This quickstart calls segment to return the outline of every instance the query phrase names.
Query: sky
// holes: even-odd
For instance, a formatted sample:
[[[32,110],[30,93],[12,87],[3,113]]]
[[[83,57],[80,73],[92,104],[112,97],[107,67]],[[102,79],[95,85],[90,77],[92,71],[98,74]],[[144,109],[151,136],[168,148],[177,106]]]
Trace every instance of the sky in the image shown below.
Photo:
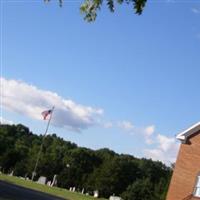
[[[199,85],[200,63],[200,1],[178,0],[149,0],[142,15],[135,15],[131,5],[116,6],[115,13],[110,13],[104,4],[95,22],[89,23],[83,20],[83,16],[79,10],[82,0],[65,0],[62,9],[55,0],[47,4],[40,0],[0,0],[1,12],[1,77],[0,81],[1,87],[1,123],[21,123],[29,127],[34,133],[43,134],[46,127],[47,121],[42,120],[41,112],[55,106],[49,133],[55,133],[64,139],[92,149],[109,148],[119,153],[129,154],[139,157],[144,157],[162,161],[168,165],[176,160],[179,144],[175,137],[177,134],[200,120],[200,109],[199,104],[200,100]]]

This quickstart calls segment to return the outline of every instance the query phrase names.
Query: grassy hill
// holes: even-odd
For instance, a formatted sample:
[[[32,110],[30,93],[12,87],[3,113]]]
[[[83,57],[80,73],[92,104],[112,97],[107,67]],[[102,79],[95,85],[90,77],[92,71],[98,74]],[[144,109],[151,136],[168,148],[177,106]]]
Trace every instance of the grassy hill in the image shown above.
[[[5,175],[4,174],[0,174],[0,180],[1,180],[24,187],[29,188],[35,190],[53,195],[64,198],[68,200],[92,200],[96,199],[91,196],[87,196],[76,192],[72,192],[65,189],[60,188],[56,187],[50,187],[46,185],[42,185],[35,182],[33,182],[29,180],[24,180],[18,177]],[[98,199],[100,200],[104,200],[106,199],[100,198]],[[0,199],[2,200],[1,197]]]

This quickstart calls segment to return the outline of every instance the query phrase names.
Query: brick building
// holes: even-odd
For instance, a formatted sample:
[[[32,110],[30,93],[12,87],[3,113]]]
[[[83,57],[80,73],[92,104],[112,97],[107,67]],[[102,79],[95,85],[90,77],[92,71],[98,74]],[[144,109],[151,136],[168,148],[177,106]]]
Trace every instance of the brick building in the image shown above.
[[[166,200],[200,200],[200,122],[193,126],[188,129],[177,135],[177,139],[181,140],[181,145],[179,151],[173,174],[169,188]]]

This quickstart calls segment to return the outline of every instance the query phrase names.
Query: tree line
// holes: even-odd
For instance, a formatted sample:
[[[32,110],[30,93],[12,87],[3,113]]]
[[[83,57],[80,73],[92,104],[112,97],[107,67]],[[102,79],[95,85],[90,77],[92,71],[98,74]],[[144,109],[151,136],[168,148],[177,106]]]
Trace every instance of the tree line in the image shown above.
[[[89,193],[95,190],[98,190],[101,197],[107,198],[113,194],[121,196],[125,200],[165,200],[165,198],[172,172],[171,168],[168,167],[162,163],[143,158],[139,159],[130,155],[118,154],[113,151],[106,148],[97,150],[92,150],[87,148],[79,147],[75,144],[58,137],[55,133],[51,135],[47,135],[45,139],[37,171],[36,178],[40,176],[46,176],[48,180],[52,180],[54,175],[57,174],[58,187],[66,188],[75,187],[80,191],[83,189]],[[33,134],[26,126],[19,124],[17,125],[0,125],[0,163],[1,171],[5,173],[10,173],[12,170],[16,176],[31,177],[40,147],[42,140],[42,135]]]

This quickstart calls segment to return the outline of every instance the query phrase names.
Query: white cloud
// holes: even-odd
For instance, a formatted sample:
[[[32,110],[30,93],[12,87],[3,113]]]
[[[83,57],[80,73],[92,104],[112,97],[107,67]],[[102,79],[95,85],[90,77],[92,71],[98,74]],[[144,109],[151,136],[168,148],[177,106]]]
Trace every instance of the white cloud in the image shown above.
[[[155,126],[153,125],[149,126],[146,126],[148,127],[144,128],[143,132],[145,140],[145,143],[148,144],[153,144],[153,141],[152,136],[155,131]]]
[[[145,135],[147,136],[151,136],[155,131],[155,126],[153,125],[146,127],[144,130]]]
[[[2,99],[2,105],[6,109],[36,119],[41,120],[41,112],[54,106],[55,106],[55,110],[53,114],[52,122],[55,126],[67,128],[71,130],[78,131],[85,129],[97,124],[99,117],[103,114],[103,110],[95,108],[89,106],[85,106],[76,103],[70,99],[66,99],[53,92],[49,91],[42,90],[34,86],[21,81],[13,80],[8,80],[2,77],[0,80],[2,92],[1,91]]]
[[[132,122],[128,121],[124,121],[126,120],[119,122],[118,123],[118,127],[122,129],[132,135],[142,135],[144,137],[146,145],[147,144],[151,144],[153,143],[152,136],[155,131],[155,127],[156,126],[152,125],[145,127],[138,127],[134,126]]]
[[[195,14],[200,14],[200,9],[198,8],[192,8],[191,11]]]
[[[123,121],[118,123],[118,127],[122,128],[130,134],[135,136],[139,135],[143,137],[142,138],[145,144],[153,146],[154,147],[148,148],[147,147],[144,151],[144,156],[151,159],[156,160],[162,161],[164,163],[168,165],[175,162],[176,160],[177,153],[179,148],[179,143],[175,141],[177,140],[174,138],[159,134],[156,134],[155,125],[150,125],[145,127],[141,127],[133,126],[133,124],[129,121]]]
[[[172,138],[159,134],[158,134],[157,138],[159,145],[159,147],[162,151],[167,152],[170,148],[175,147],[173,146],[177,143],[176,142],[175,138],[170,137]]]
[[[163,162],[168,165],[175,162],[179,147],[180,144],[177,141],[176,143],[176,139],[172,137],[168,137],[160,134],[158,134],[156,138],[156,147],[152,149],[145,149],[144,153],[146,157],[151,158],[154,160],[158,160]]]
[[[153,139],[149,137],[145,137],[145,143],[149,145],[153,144],[154,143]]]
[[[133,131],[134,127],[134,125],[129,121],[120,121],[122,122],[118,122],[118,127],[126,131],[130,131],[128,132]]]
[[[105,122],[103,125],[104,128],[112,128],[113,127],[113,123],[111,122]]]
[[[129,121],[123,121],[118,123],[118,127],[122,128],[130,134],[135,136],[139,135],[143,137],[142,138],[145,144],[153,146],[154,147],[148,148],[147,147],[144,151],[144,156],[151,159],[156,160],[162,161],[164,163],[168,165],[175,162],[177,154],[179,147],[179,143],[175,141],[177,140],[174,138],[159,134],[156,134],[155,125],[150,125],[145,127],[141,127],[133,126],[133,124]]]
[[[0,117],[0,124],[6,124],[10,125],[15,124],[10,120],[5,119],[2,117]]]
[[[8,80],[4,78],[0,78],[0,82],[2,101],[2,107],[8,110],[36,119],[40,120],[42,119],[41,112],[54,106],[55,106],[55,111],[53,114],[52,122],[55,126],[62,127],[75,131],[81,131],[95,125],[99,124],[106,128],[111,128],[116,125],[114,122],[102,122],[101,117],[103,113],[103,110],[75,103],[75,102],[69,99],[66,99],[53,92],[49,91],[42,90],[34,86],[21,81],[13,80]],[[174,138],[165,136],[160,134],[156,135],[155,132],[155,126],[153,125],[148,126],[144,127],[138,127],[134,126],[132,122],[124,120],[117,123],[116,126],[126,131],[130,134],[134,134],[133,133],[141,135],[144,139],[145,143],[150,145],[154,144],[154,148],[149,149],[145,149],[144,153],[146,157],[162,161],[167,164],[174,163],[176,159],[176,155],[178,151],[179,145]],[[1,117],[0,120],[1,124],[13,124],[13,122],[6,120]]]

